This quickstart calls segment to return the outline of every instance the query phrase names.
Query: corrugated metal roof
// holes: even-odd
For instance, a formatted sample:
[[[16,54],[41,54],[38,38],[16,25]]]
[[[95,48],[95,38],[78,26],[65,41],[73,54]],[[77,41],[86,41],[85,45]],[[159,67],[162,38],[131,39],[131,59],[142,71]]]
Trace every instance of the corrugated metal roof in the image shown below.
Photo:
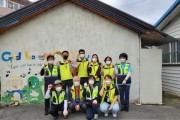
[[[158,31],[151,25],[145,22],[126,13],[104,3],[96,0],[41,0],[39,1],[34,3],[24,8],[14,12],[1,18],[0,19],[0,33],[2,33],[36,16],[46,11],[51,8],[56,6],[64,2],[69,1],[89,10],[116,23],[124,26],[140,34],[144,34],[144,36],[150,36],[157,38],[162,40],[168,36],[168,35]],[[144,37],[145,40],[146,37]]]

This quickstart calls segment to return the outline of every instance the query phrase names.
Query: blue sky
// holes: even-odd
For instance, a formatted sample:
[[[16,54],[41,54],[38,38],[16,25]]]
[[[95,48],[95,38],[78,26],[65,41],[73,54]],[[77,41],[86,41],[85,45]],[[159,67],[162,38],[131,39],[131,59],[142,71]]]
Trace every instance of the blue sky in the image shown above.
[[[121,10],[138,18],[153,25],[158,21],[161,16],[165,13],[176,0],[99,0],[106,3],[116,8]]]

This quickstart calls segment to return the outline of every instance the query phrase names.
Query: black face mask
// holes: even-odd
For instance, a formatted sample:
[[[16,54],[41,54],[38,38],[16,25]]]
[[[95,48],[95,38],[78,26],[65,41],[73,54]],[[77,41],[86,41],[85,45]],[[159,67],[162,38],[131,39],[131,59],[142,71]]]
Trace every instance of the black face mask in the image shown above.
[[[63,56],[63,57],[66,61],[68,58],[68,56]]]

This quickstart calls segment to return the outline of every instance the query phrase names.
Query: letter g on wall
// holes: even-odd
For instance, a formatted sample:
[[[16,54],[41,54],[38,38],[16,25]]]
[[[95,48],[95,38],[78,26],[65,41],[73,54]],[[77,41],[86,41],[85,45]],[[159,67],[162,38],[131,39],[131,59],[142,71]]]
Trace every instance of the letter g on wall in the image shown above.
[[[2,53],[1,57],[4,62],[12,61],[10,62],[12,62],[13,57],[11,56],[11,52],[6,51]]]

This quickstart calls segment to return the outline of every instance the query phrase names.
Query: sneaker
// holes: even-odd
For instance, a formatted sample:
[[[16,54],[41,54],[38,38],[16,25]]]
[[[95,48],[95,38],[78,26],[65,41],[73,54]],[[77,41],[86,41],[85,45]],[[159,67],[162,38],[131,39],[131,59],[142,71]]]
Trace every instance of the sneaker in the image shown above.
[[[105,113],[104,116],[107,117],[108,115],[108,113]]]
[[[94,114],[94,119],[97,120],[98,118],[98,114]]]
[[[117,116],[118,115],[113,113],[113,117],[116,118]]]

